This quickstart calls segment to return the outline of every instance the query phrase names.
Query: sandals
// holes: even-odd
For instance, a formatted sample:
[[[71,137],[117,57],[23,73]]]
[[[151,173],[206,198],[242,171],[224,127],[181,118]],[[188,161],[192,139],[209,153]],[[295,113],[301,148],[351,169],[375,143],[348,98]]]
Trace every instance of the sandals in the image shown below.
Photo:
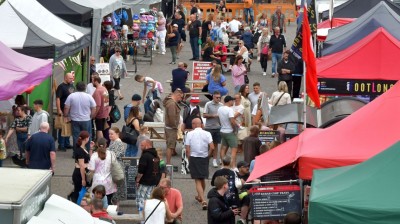
[[[200,203],[202,203],[201,199],[197,196],[195,196],[195,200],[199,202]]]
[[[203,210],[207,210],[207,203],[208,202],[204,201],[200,203],[202,204],[202,208]]]

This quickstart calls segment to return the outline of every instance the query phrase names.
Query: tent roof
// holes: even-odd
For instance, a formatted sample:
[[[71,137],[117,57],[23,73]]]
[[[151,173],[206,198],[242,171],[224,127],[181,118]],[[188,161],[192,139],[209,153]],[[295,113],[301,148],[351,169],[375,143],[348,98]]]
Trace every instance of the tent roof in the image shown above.
[[[79,27],[64,21],[51,13],[35,0],[27,0],[23,1],[15,0],[6,0],[0,7],[0,17],[4,21],[13,21],[11,22],[5,22],[0,24],[0,30],[2,30],[2,35],[0,35],[0,41],[19,52],[27,55],[39,58],[53,58],[57,61],[74,54],[81,49],[90,44],[90,29]]]
[[[399,159],[400,155],[400,142],[397,143],[377,155],[366,161],[357,165],[314,171],[310,200],[309,206],[310,206],[309,220],[313,223],[383,223],[400,223],[400,194],[398,194],[396,186],[400,184],[399,178],[397,178],[400,167]],[[331,217],[335,217],[334,222],[332,221]]]
[[[398,14],[400,15],[400,6],[394,3],[390,0],[348,0],[348,1],[338,6],[334,7],[334,10],[333,17],[338,18],[357,18],[361,16],[369,10],[378,4],[382,1],[383,1]],[[322,19],[325,20],[329,19],[329,10],[327,10],[322,13]]]
[[[400,41],[398,40],[383,28],[378,28],[366,37],[348,48],[342,51],[322,57],[317,59],[317,72],[318,78],[355,79],[393,80],[399,80],[400,76],[396,71],[400,71],[400,64],[393,63],[393,55],[400,55]]]
[[[24,91],[31,86],[40,84],[47,77],[51,76],[52,72],[52,61],[48,60],[44,60],[31,57],[21,54],[9,48],[4,44],[0,40],[0,72],[1,76],[0,89],[0,100],[7,100],[14,96],[19,94]]]
[[[331,24],[332,26],[332,28],[338,27],[344,25],[345,25],[354,21],[356,19],[350,18],[334,18],[333,17],[332,22],[330,20],[326,20],[322,22],[317,24],[317,28],[319,29],[324,28],[331,28]]]
[[[93,10],[90,8],[85,7],[68,0],[36,0],[51,12],[57,16],[67,21],[76,25],[81,26],[90,27],[91,25],[90,23],[91,21]]]
[[[333,29],[329,30],[328,36],[325,42],[323,43],[322,54],[324,56],[343,50],[357,42],[375,30],[380,27],[383,27],[399,40],[400,40],[400,16],[394,11],[384,2],[380,2],[380,3],[360,17],[353,22],[343,26]]]
[[[385,149],[399,140],[398,131],[400,124],[400,107],[396,106],[400,99],[400,84],[398,83],[373,101],[334,125],[325,129],[307,129],[298,136],[298,144],[292,143],[285,143],[257,157],[254,169],[248,181],[254,179],[278,169],[288,164],[288,161],[294,161],[298,160],[299,174],[301,179],[311,179],[313,169],[337,167],[355,164],[366,160]]]

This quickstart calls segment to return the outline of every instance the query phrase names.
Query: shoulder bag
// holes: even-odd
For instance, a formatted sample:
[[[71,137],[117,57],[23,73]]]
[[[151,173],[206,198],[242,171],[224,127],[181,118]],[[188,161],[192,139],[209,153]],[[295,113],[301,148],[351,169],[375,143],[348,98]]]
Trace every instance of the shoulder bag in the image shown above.
[[[286,92],[282,93],[274,105],[275,106],[277,106],[280,100],[283,96],[285,93]]]
[[[137,130],[135,129],[131,123],[136,119],[136,118],[132,120],[130,124],[126,125],[123,126],[120,138],[124,142],[131,145],[135,145],[137,143],[137,139],[139,134]]]
[[[144,222],[144,224],[148,221],[148,220],[158,207],[162,201],[160,199],[160,201],[150,214],[146,219]]]
[[[110,111],[109,115],[111,123],[116,123],[120,120],[121,116],[121,113],[117,105],[113,105]]]
[[[111,172],[112,180],[117,186],[121,186],[123,183],[125,178],[124,175],[124,171],[121,166],[119,162],[118,162],[114,153],[110,151],[111,157]]]

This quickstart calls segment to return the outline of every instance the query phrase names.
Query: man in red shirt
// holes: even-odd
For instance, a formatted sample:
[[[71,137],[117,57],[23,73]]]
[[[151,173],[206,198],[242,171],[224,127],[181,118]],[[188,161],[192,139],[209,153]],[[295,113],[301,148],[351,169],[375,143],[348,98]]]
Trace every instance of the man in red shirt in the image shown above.
[[[106,220],[111,222],[114,223],[114,222],[111,216],[109,215],[108,215],[107,211],[104,211],[103,208],[103,203],[101,199],[95,198],[94,198],[91,203],[91,205],[92,217],[101,218],[102,220]]]
[[[111,109],[109,105],[109,95],[107,90],[101,83],[101,78],[97,76],[93,78],[93,84],[96,88],[96,89],[93,94],[93,97],[96,103],[95,123],[96,129],[96,135],[97,139],[103,138],[103,130],[107,129],[106,128],[106,125],[107,119],[109,115],[110,109]]]
[[[179,190],[176,189],[171,187],[171,182],[168,178],[164,178],[160,180],[159,186],[164,189],[165,193],[165,197],[167,201],[170,210],[172,214],[171,215],[174,220],[172,222],[168,222],[171,223],[178,224],[182,223],[182,219],[183,205],[182,196]]]

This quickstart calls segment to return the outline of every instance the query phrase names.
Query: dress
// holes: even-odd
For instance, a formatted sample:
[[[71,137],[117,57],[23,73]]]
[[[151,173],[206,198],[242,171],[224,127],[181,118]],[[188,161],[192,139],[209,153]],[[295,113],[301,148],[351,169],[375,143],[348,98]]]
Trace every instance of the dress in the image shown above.
[[[243,105],[244,109],[243,115],[244,119],[244,127],[250,127],[252,123],[251,120],[251,103],[249,99],[243,96],[241,96],[241,104]]]
[[[124,168],[124,164],[121,158],[125,156],[125,148],[123,142],[119,139],[115,140],[117,141],[113,141],[110,143],[109,150],[114,153],[118,162],[121,166],[123,168]],[[125,186],[125,182],[124,182],[119,186],[117,186],[117,192],[112,196],[118,201],[125,200],[126,198]]]
[[[88,165],[89,170],[94,171],[92,187],[92,189],[98,185],[100,185],[100,184],[104,186],[106,190],[106,195],[114,194],[117,190],[116,185],[112,180],[111,171],[111,153],[108,149],[106,153],[106,158],[103,160],[100,159],[97,152],[93,153],[89,162],[89,167]]]

